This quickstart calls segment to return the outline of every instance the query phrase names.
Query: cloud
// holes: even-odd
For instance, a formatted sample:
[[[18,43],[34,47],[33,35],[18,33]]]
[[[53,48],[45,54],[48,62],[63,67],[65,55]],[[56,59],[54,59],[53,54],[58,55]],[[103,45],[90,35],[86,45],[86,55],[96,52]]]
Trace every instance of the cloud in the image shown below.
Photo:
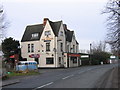
[[[86,2],[90,3],[91,2],[96,2],[100,3],[101,2],[105,2],[109,0],[3,0],[3,2],[12,2],[25,3],[75,3],[82,2]]]

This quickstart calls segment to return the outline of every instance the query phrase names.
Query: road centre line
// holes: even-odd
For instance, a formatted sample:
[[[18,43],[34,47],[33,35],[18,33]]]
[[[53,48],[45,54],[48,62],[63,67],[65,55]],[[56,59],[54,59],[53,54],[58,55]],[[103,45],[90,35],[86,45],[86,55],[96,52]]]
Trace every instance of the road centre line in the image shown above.
[[[68,76],[67,76],[61,79],[63,79],[63,80],[68,78],[74,76],[73,74]]]
[[[82,71],[80,72],[78,73],[80,74],[85,72],[86,71]]]
[[[91,69],[87,69],[86,71],[81,71],[77,74],[79,74],[92,70],[96,68],[89,68]]]
[[[53,84],[55,82],[52,82],[45,84],[39,87],[38,87],[35,89],[34,90],[45,87],[46,86]]]

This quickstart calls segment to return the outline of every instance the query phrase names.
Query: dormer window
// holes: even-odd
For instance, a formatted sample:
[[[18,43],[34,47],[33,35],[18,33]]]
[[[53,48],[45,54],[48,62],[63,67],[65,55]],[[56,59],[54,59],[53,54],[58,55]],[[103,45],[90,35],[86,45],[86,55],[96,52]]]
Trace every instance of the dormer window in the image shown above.
[[[60,36],[63,36],[63,31],[60,31]]]
[[[33,33],[32,36],[31,40],[32,39],[37,39],[39,35],[38,33]]]
[[[51,35],[51,32],[49,31],[45,31],[45,36]]]

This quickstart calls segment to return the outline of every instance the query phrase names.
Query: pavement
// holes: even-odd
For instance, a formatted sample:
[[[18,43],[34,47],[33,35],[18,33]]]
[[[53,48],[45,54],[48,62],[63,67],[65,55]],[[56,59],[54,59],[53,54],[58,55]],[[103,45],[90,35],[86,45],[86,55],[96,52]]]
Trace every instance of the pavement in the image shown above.
[[[118,70],[117,66],[116,68],[114,68],[111,70],[105,73],[106,74],[103,74],[107,76],[105,77],[99,81],[100,83],[99,82],[99,87],[97,86],[95,87],[100,88],[118,88],[119,87],[118,83],[119,81],[119,85],[120,84],[119,80],[120,82],[120,76],[118,80],[118,71],[119,69],[120,71],[120,67]],[[2,83],[2,87],[7,86],[18,83],[20,83],[22,79],[34,77],[34,75],[30,75],[32,76],[18,76],[12,77],[6,80],[3,80]],[[48,69],[50,70],[46,69],[41,69],[43,70],[39,70],[43,73],[46,73],[47,75],[47,72],[52,72],[60,70],[62,71],[62,69]]]
[[[103,78],[98,81],[99,82],[95,88],[120,88],[120,77],[118,77],[118,71],[120,68],[120,66],[118,70],[118,67],[115,67],[105,73],[101,78]]]
[[[13,80],[10,79],[8,80],[6,80],[2,81],[2,87],[14,84],[19,83],[21,81],[18,79],[11,79]]]

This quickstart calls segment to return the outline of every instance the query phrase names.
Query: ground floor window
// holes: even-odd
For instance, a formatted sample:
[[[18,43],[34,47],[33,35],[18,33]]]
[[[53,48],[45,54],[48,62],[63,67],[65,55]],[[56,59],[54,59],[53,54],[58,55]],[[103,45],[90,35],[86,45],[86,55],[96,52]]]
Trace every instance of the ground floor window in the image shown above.
[[[71,57],[71,60],[74,62],[72,63],[77,63],[77,57]]]
[[[54,59],[52,58],[46,58],[46,64],[54,64]]]

